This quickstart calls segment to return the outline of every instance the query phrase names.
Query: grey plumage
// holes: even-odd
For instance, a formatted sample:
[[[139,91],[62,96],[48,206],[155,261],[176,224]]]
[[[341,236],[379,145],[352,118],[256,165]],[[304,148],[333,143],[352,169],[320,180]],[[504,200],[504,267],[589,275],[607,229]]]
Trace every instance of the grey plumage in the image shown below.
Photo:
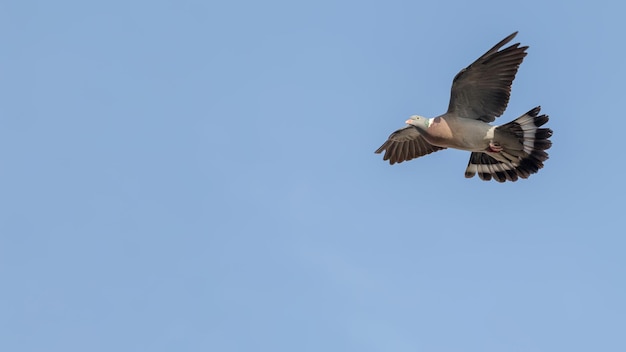
[[[517,31],[502,40],[465,69],[461,70],[454,78],[451,90],[451,98],[447,114],[455,114],[465,118],[476,119],[486,122],[493,122],[495,118],[501,116],[507,107],[510,96],[511,86],[519,67],[527,53],[528,46],[519,47],[519,43],[510,46],[500,51],[497,51],[516,36]]]
[[[385,152],[383,158],[393,164],[409,160],[447,148],[455,148],[472,152],[465,177],[473,177],[477,172],[482,180],[515,181],[519,178],[526,178],[543,167],[543,162],[549,157],[545,151],[551,147],[550,137],[553,131],[542,127],[548,120],[548,115],[538,115],[540,108],[535,108],[510,123],[500,126],[489,125],[506,110],[510,96],[511,86],[519,67],[527,53],[528,46],[521,46],[517,43],[499,50],[516,36],[516,32],[505,38],[456,75],[453,81],[449,106],[445,114],[429,119],[419,116],[412,116],[407,122],[407,126],[392,133],[387,140],[375,153]]]
[[[410,125],[402,129],[396,131],[391,134],[388,139],[376,152],[377,153],[385,152],[382,160],[389,160],[391,165],[422,156],[426,155],[445,148],[433,145],[427,142],[416,127]]]

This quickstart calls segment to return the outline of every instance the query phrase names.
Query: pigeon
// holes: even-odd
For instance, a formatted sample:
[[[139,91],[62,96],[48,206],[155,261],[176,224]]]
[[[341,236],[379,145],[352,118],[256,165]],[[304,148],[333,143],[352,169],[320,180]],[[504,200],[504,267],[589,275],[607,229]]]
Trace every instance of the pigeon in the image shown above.
[[[388,160],[390,164],[400,163],[448,148],[470,151],[471,155],[465,173],[465,178],[471,178],[478,174],[479,178],[486,181],[493,180],[500,182],[516,181],[520,178],[525,179],[543,167],[548,155],[546,151],[552,144],[549,138],[554,134],[550,128],[540,128],[549,121],[548,115],[540,115],[540,107],[535,107],[511,122],[498,126],[490,125],[496,118],[503,114],[510,98],[511,86],[519,67],[527,53],[528,46],[521,46],[517,43],[500,50],[516,36],[518,32],[514,32],[498,43],[470,65],[459,72],[453,79],[450,102],[446,114],[431,118],[414,115],[404,122],[408,125],[392,133],[387,140],[375,153],[384,153],[383,160]]]

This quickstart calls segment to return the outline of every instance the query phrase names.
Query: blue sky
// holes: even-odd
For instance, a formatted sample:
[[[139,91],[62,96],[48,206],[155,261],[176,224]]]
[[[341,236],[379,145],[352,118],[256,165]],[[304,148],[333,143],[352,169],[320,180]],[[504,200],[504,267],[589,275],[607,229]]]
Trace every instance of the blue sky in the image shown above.
[[[380,1],[264,1],[3,1],[0,5],[0,290],[0,350],[7,351],[588,351],[626,350],[626,267],[623,217],[624,173],[622,150],[624,83],[623,8],[610,2],[583,3],[531,1],[509,5],[495,1]],[[554,143],[544,169],[527,180],[503,184],[463,178],[469,153],[449,150],[391,167],[373,152],[412,113],[432,117],[445,112],[453,76],[506,35],[519,30],[516,40],[531,48],[518,73],[506,114],[495,122],[504,124],[539,104],[550,117]]]

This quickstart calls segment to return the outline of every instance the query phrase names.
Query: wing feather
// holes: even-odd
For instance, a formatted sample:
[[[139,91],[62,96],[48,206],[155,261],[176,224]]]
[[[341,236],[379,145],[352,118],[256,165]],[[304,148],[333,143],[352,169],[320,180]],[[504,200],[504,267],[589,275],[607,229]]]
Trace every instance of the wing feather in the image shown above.
[[[425,140],[416,127],[412,126],[408,126],[394,132],[389,136],[387,141],[379,148],[374,153],[380,153],[385,152],[382,160],[389,160],[390,164],[399,163],[417,158],[445,148],[432,145]]]
[[[506,110],[510,96],[511,86],[520,65],[526,55],[527,46],[520,47],[519,42],[499,51],[499,49],[516,37],[517,31],[502,40],[471,64],[456,75],[452,84],[450,101],[447,114],[454,114],[460,117],[481,120],[485,122],[492,122]]]

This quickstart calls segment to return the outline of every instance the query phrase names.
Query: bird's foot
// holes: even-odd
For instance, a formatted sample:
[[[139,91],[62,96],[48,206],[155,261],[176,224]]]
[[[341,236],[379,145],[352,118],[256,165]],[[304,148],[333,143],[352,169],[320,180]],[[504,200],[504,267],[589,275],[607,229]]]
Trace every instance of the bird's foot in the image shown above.
[[[502,151],[503,149],[498,143],[494,142],[490,142],[489,146],[487,150],[489,152],[498,153]]]

